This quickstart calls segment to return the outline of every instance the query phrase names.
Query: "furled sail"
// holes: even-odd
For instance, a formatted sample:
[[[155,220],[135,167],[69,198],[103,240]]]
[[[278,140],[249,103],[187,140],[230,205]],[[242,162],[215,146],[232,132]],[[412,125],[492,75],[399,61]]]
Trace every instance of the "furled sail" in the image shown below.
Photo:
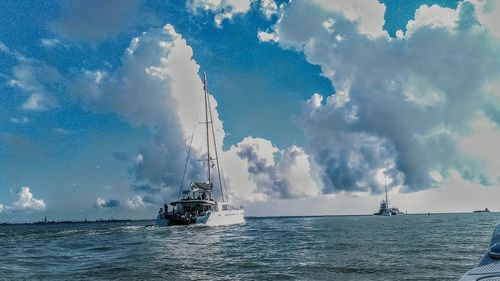
[[[192,182],[191,184],[191,188],[193,192],[198,190],[200,189],[210,191],[213,189],[213,184],[210,182]]]

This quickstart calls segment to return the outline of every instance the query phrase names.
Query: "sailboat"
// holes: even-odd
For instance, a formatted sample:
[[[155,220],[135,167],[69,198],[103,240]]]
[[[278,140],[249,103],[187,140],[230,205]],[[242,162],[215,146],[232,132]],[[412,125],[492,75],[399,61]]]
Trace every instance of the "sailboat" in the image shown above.
[[[206,144],[207,150],[206,159],[200,159],[205,163],[207,168],[206,181],[192,181],[189,186],[189,190],[183,190],[184,179],[191,150],[194,133],[191,139],[191,144],[189,148],[178,197],[176,201],[170,202],[172,208],[171,212],[167,203],[161,208],[156,220],[156,225],[160,226],[181,225],[186,225],[193,224],[211,226],[227,225],[245,223],[244,214],[244,208],[232,206],[228,201],[227,187],[225,185],[225,181],[221,175],[221,170],[218,150],[215,137],[211,106],[208,94],[208,89],[206,73],[203,73],[203,81],[205,112],[205,116]],[[214,195],[214,180],[212,175],[214,169],[217,173],[218,184],[220,188],[220,200],[217,200]],[[210,143],[210,135],[212,135],[213,141],[214,154],[212,159]]]
[[[374,215],[384,216],[401,215],[405,213],[401,212],[398,208],[391,208],[389,205],[387,189],[387,186],[385,182],[385,200],[383,200],[381,201],[379,209]]]

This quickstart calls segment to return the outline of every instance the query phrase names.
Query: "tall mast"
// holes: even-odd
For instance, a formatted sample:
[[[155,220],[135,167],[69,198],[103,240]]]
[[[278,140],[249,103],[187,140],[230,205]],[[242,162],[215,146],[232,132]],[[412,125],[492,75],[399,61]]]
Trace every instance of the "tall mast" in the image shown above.
[[[388,199],[387,191],[386,180],[386,176],[385,179],[385,190],[386,200],[387,208],[389,206]]]
[[[211,181],[211,176],[210,165],[211,167],[210,159],[210,155],[209,136],[209,129],[208,110],[208,87],[207,83],[206,74],[204,71],[203,76],[204,74],[203,81],[204,86],[205,104],[205,113],[206,121],[205,119],[206,129],[207,151],[207,157],[208,177],[208,183],[212,182]]]
[[[212,119],[211,125],[213,141],[214,145],[215,155],[217,170],[218,178],[221,191],[221,195],[222,201],[223,202],[227,201],[224,198],[223,183],[221,177],[221,171],[219,162],[219,158],[218,153],[217,144],[215,136],[214,126],[212,112],[211,108],[210,99],[208,99],[208,106],[210,118],[211,121]],[[226,193],[226,198],[227,196],[227,191]]]

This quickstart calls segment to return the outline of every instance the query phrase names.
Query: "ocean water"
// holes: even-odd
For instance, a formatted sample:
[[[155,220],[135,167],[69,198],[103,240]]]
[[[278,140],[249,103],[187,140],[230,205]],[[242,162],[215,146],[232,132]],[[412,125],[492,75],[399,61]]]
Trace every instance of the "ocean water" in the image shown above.
[[[344,217],[309,217],[247,218],[247,224],[223,227],[178,226],[161,228],[149,226],[153,221],[40,225],[0,225],[0,280],[7,280],[456,280],[468,270],[477,264],[487,248],[490,236],[500,219],[500,213],[448,214],[412,215],[389,217],[360,216]]]

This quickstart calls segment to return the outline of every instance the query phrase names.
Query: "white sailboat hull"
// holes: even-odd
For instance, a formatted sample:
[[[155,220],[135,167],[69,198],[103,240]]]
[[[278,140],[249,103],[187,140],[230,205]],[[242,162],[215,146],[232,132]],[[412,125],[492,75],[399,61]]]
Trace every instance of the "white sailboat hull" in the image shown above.
[[[201,216],[197,218],[196,224],[200,224],[208,226],[217,226],[237,224],[245,223],[244,216],[244,210],[223,210],[221,211],[210,212],[208,216]]]
[[[159,215],[158,215],[155,222],[156,226],[166,226],[170,225],[170,223],[168,219],[164,218]]]
[[[238,210],[225,210],[209,212],[206,215],[197,217],[196,220],[195,225],[214,226],[220,226],[227,225],[240,224],[245,223],[244,214],[244,209]],[[156,219],[156,226],[167,226],[171,225],[168,219],[158,216]]]

